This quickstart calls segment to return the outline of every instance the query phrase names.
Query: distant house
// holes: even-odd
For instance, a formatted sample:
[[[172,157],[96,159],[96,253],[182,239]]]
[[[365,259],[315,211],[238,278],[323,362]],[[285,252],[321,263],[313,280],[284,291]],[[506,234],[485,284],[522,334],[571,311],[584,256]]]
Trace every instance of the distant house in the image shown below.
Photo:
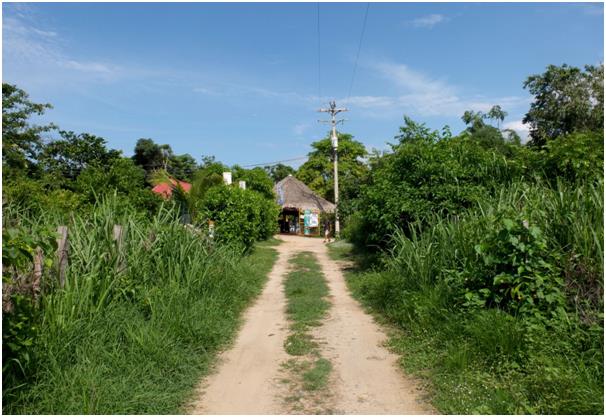
[[[152,191],[158,194],[162,197],[166,199],[170,198],[172,196],[173,186],[179,185],[185,192],[189,192],[191,188],[191,184],[183,181],[177,180],[170,178],[171,184],[166,182],[159,184],[152,188]]]
[[[274,189],[278,205],[282,208],[279,219],[280,229],[281,233],[285,233],[311,235],[320,235],[323,225],[322,219],[327,216],[330,218],[330,214],[335,212],[335,205],[327,200],[317,195],[305,184],[291,175],[289,175],[275,185]]]

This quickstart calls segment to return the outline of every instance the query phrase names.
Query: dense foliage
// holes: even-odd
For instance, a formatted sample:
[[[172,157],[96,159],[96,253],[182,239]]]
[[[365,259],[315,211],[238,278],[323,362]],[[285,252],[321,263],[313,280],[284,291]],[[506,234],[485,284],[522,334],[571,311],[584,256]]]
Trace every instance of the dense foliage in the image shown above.
[[[242,257],[242,251],[229,245],[212,245],[206,237],[179,223],[175,211],[162,207],[152,219],[127,212],[118,215],[119,198],[115,197],[96,204],[89,212],[73,217],[69,223],[70,253],[65,288],[58,288],[56,270],[46,265],[40,298],[35,303],[23,293],[13,298],[11,310],[3,313],[3,409],[4,413],[47,414],[171,414],[183,412],[183,407],[217,352],[232,336],[237,328],[239,313],[260,290],[275,257],[275,251],[260,247],[251,257]],[[48,212],[42,217],[32,217],[10,205],[4,209],[3,266],[16,266],[21,272],[28,271],[32,248],[41,244],[49,235],[41,225],[54,224],[57,218]],[[123,225],[123,247],[119,251],[111,235],[114,222]],[[53,260],[54,246],[42,245],[46,259]]]
[[[599,66],[586,66],[584,71],[578,68],[565,65],[559,66],[550,65],[544,73],[529,76],[524,85],[535,98],[522,122],[530,124],[532,139],[531,143],[536,146],[542,146],[549,141],[570,133],[581,130],[592,131],[599,131],[603,130],[604,110],[604,69],[603,64]]]
[[[453,138],[447,128],[444,132],[432,131],[423,125],[406,118],[396,144],[392,144],[392,152],[382,155],[376,155],[370,159],[370,172],[365,183],[360,186],[360,197],[353,203],[357,209],[349,220],[349,238],[361,247],[385,248],[396,230],[409,231],[409,225],[417,221],[422,221],[428,214],[457,215],[486,198],[497,185],[512,178],[516,178],[523,174],[523,161],[513,159],[509,154],[517,155],[525,153],[519,146],[501,141],[500,145],[506,150],[507,155],[486,147],[484,143],[467,134]]]
[[[360,254],[374,253],[375,271],[350,275],[351,289],[368,305],[404,330],[403,337],[392,340],[396,348],[403,351],[405,367],[431,377],[434,402],[443,413],[498,413],[603,414],[603,232],[604,167],[603,98],[599,97],[604,70],[588,66],[586,74],[575,68],[550,66],[545,74],[533,76],[525,83],[536,97],[526,119],[532,123],[532,146],[523,146],[515,136],[489,123],[502,121],[503,111],[496,106],[487,114],[469,111],[462,116],[468,128],[454,138],[448,129],[433,131],[407,118],[390,152],[371,156],[370,171],[363,182],[345,233]]]
[[[198,168],[195,160],[190,154],[176,155],[174,154],[169,144],[158,145],[152,139],[146,138],[141,138],[136,143],[132,159],[137,165],[142,167],[149,176],[154,171],[162,168],[166,170],[173,176],[182,180],[190,181],[193,173]]]
[[[348,213],[348,202],[357,196],[358,182],[367,173],[367,167],[363,160],[367,154],[365,146],[360,142],[354,139],[352,135],[342,133],[338,133],[338,154],[339,186],[340,200],[345,204],[341,205],[342,214]],[[330,201],[334,201],[333,163],[334,155],[330,136],[311,144],[313,150],[308,155],[307,161],[299,167],[295,175],[319,195]]]
[[[269,166],[265,166],[264,169],[270,176],[274,183],[276,183],[280,181],[289,175],[294,175],[296,172],[296,170],[290,166],[281,163],[277,163],[277,164]]]
[[[265,169],[229,168],[207,156],[199,166],[190,155],[174,155],[169,145],[156,145],[152,139],[138,140],[133,158],[124,157],[121,152],[107,147],[106,139],[91,134],[62,131],[53,125],[35,126],[30,117],[42,114],[51,105],[31,103],[26,93],[13,85],[3,84],[3,391],[3,411],[8,413],[55,414],[174,414],[179,412],[220,347],[235,333],[241,311],[261,287],[274,260],[274,250],[252,245],[270,238],[276,230],[278,209],[273,197],[273,184]],[[59,284],[55,253],[58,225],[69,226],[69,263],[64,287]],[[189,194],[178,185],[173,186],[171,199],[164,200],[150,189],[160,183],[177,184],[175,179],[192,181]],[[112,235],[113,224],[123,225],[122,245],[117,244]],[[44,260],[42,275],[34,272],[34,259],[41,254]],[[224,186],[222,172],[233,172],[235,185]],[[238,189],[238,180],[246,180],[247,190]],[[212,234],[208,228],[211,220],[216,225]]]
[[[250,249],[255,241],[269,239],[276,231],[276,222],[279,212],[279,208],[272,200],[266,199],[257,193],[233,187],[221,187],[213,187],[205,196],[198,207],[200,218],[211,219],[214,223],[214,236],[220,242],[237,242]]]

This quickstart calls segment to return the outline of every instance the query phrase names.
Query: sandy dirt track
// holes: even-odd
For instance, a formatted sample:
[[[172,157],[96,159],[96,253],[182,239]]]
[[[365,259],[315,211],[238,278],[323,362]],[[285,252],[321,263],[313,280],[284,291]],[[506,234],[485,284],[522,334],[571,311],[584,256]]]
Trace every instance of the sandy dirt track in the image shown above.
[[[279,257],[271,272],[267,283],[261,295],[245,314],[244,323],[232,347],[221,355],[217,371],[200,384],[198,396],[189,412],[193,414],[284,414],[288,412],[283,385],[279,381],[281,364],[289,359],[282,346],[289,330],[285,314],[286,300],[283,291],[283,280],[288,270],[288,261],[291,256],[302,251],[309,251],[316,255],[325,275],[330,292],[331,307],[323,325],[314,330],[313,334],[321,346],[322,356],[331,361],[333,366],[328,389],[331,394],[330,408],[334,414],[429,414],[433,413],[431,408],[419,401],[419,392],[413,380],[406,378],[397,365],[397,356],[387,350],[382,344],[386,337],[379,327],[348,293],[339,264],[328,257],[326,246],[319,239],[280,235],[282,242],[278,247]]]

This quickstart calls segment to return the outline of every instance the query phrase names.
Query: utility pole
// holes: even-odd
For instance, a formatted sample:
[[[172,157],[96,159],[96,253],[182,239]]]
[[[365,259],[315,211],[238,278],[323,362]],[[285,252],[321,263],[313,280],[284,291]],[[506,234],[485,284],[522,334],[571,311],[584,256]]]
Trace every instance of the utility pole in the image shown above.
[[[339,197],[338,180],[338,138],[336,130],[336,124],[345,122],[345,119],[336,120],[337,113],[348,111],[348,108],[337,108],[334,100],[329,103],[329,108],[322,108],[317,111],[331,114],[331,121],[319,120],[319,122],[330,123],[332,127],[331,135],[331,139],[333,151],[334,171],[334,191],[335,213],[335,237],[339,237],[340,231],[338,208]]]

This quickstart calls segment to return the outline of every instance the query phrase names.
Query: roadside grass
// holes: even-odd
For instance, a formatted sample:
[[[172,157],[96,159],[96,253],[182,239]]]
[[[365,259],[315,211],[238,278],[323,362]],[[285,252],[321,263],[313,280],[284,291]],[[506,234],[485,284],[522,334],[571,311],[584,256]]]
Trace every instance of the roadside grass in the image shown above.
[[[309,332],[310,327],[320,326],[322,320],[326,314],[330,305],[326,298],[328,294],[328,288],[318,263],[314,255],[309,252],[304,252],[297,255],[290,260],[293,269],[287,276],[283,287],[288,301],[286,312],[291,323],[290,327],[291,331],[284,344],[285,349],[288,354],[296,357],[289,360],[283,364],[283,368],[289,373],[289,377],[283,380],[290,384],[292,393],[302,390],[308,392],[317,392],[326,387],[331,369],[331,365],[329,361],[321,357],[317,343]],[[292,404],[293,408],[298,411],[305,409],[304,402],[310,400],[303,395],[289,395],[285,400]],[[317,404],[322,403],[319,398]]]
[[[3,412],[10,414],[178,414],[184,411],[201,378],[208,373],[219,351],[232,341],[241,321],[241,313],[260,292],[277,257],[274,241],[259,243],[249,256],[234,248],[220,246],[210,247],[164,212],[165,218],[145,219],[117,219],[111,207],[99,207],[91,218],[76,218],[70,225],[70,264],[65,288],[44,296],[39,336],[34,349],[36,368],[24,387],[7,391],[3,388]],[[124,224],[128,271],[117,276],[112,261],[111,226],[114,222]],[[151,231],[155,234],[154,244],[146,249],[145,242]]]
[[[326,246],[329,248],[328,254],[331,259],[336,260],[351,260],[353,257],[352,250],[353,252],[353,244],[349,243],[345,239],[341,239],[330,243]]]
[[[345,271],[346,282],[351,292],[379,322],[387,325],[389,336],[389,347],[400,356],[400,364],[405,371],[420,378],[431,402],[441,414],[595,414],[603,408],[603,345],[595,345],[596,338],[578,329],[571,323],[559,329],[534,329],[528,332],[521,321],[495,309],[464,313],[455,311],[443,303],[443,289],[438,286],[398,294],[394,293],[394,282],[401,278],[394,272],[351,268]],[[330,254],[337,260],[351,260],[353,255],[340,248],[329,245]],[[397,303],[394,297],[401,297]]]

